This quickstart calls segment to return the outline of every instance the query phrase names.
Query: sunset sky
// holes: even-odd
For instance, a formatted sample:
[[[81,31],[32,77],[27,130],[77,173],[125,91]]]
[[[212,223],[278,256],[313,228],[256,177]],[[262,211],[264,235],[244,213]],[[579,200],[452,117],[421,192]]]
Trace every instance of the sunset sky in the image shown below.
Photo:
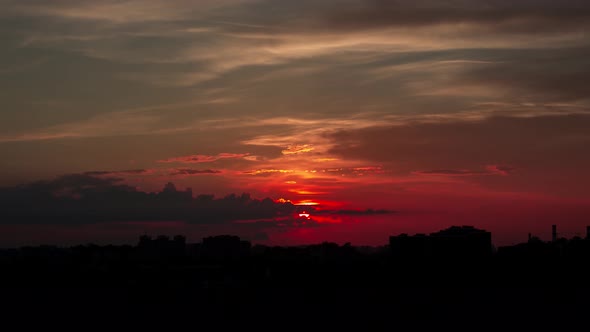
[[[454,225],[471,225],[491,231],[496,245],[524,242],[529,232],[547,240],[554,223],[563,237],[584,236],[590,217],[590,2],[571,0],[484,1],[286,0],[0,0],[0,186],[8,193],[32,183],[50,183],[54,195],[72,192],[68,176],[101,181],[79,186],[127,185],[143,192],[159,192],[170,181],[182,192],[189,186],[195,195],[212,194],[219,198],[245,192],[258,199],[288,200],[295,204],[316,204],[324,212],[314,223],[293,224],[270,220],[254,223],[235,220],[197,224],[165,216],[156,221],[112,219],[80,224],[46,220],[25,223],[0,213],[0,246],[32,244],[134,243],[140,234],[185,234],[194,243],[206,235],[233,233],[260,243],[288,245],[328,241],[375,245],[385,244],[390,234],[432,232]],[[390,211],[382,214],[352,213],[370,208]]]

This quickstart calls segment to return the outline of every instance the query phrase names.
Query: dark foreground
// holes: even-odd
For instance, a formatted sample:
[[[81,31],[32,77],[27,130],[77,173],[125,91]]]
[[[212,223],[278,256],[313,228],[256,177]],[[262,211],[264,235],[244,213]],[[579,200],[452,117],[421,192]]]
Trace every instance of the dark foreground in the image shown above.
[[[170,330],[177,328],[216,330],[357,330],[435,329],[502,330],[562,329],[577,326],[586,330],[590,305],[590,287],[589,258],[580,251],[573,255],[515,250],[483,257],[468,255],[457,257],[395,257],[386,247],[367,254],[353,247],[325,244],[306,248],[254,248],[247,252],[223,252],[219,255],[193,255],[177,252],[140,252],[137,247],[82,247],[63,249],[50,247],[28,248],[3,252],[0,277],[1,311],[4,324],[17,323],[21,331],[33,327],[83,330],[101,328],[115,330],[149,328]]]

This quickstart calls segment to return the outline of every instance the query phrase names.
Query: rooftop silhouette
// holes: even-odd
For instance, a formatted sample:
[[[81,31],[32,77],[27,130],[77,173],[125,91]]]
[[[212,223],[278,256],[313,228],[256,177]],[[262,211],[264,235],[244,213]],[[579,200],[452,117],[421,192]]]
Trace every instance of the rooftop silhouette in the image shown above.
[[[452,227],[433,233],[429,235],[419,234],[412,236],[405,234],[390,237],[390,246],[393,255],[399,258],[435,258],[440,259],[471,258],[484,258],[491,255],[492,249],[491,233],[484,230],[477,229],[471,226],[452,226]]]
[[[429,234],[390,236],[390,245],[371,248],[325,242],[312,245],[287,247],[256,245],[232,235],[209,236],[198,243],[187,243],[184,236],[140,236],[136,245],[112,246],[82,245],[70,247],[42,246],[0,250],[0,284],[5,290],[4,303],[27,303],[30,313],[69,310],[83,316],[99,311],[113,315],[124,312],[126,318],[135,317],[139,323],[148,323],[145,314],[155,317],[174,317],[185,312],[183,324],[190,324],[189,317],[198,317],[199,324],[211,324],[218,328],[253,327],[260,314],[268,323],[288,320],[302,310],[309,312],[292,325],[301,328],[314,321],[344,329],[353,327],[368,329],[374,324],[398,324],[440,326],[460,311],[463,315],[460,323],[528,321],[539,315],[554,317],[556,323],[571,313],[580,313],[587,308],[590,253],[590,238],[560,238],[546,242],[531,236],[527,242],[493,250],[490,232],[469,226],[454,226]],[[323,313],[314,319],[312,312]]]

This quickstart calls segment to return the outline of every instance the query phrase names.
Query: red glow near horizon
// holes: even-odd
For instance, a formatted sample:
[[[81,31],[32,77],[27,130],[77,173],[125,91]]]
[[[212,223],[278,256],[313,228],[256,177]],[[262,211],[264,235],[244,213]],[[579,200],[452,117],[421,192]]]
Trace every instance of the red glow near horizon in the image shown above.
[[[313,201],[309,200],[302,200],[295,203],[294,204],[294,205],[303,206],[317,206],[321,204],[318,202]]]

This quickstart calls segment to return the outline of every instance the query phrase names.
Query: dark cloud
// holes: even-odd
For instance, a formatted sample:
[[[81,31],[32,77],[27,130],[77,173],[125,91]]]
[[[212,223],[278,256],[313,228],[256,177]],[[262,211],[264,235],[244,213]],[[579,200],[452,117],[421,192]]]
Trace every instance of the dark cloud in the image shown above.
[[[456,176],[465,176],[476,175],[489,174],[483,171],[460,170],[451,170],[445,169],[447,170],[436,170],[422,171],[418,171],[414,172],[415,174],[426,175],[435,175]]]
[[[134,175],[147,174],[151,172],[150,170],[142,169],[136,169],[132,170],[110,171],[90,171],[82,173],[85,175],[92,176],[103,176],[124,175]]]
[[[448,175],[464,175],[487,165],[487,172],[508,173],[515,168],[519,169],[518,176],[510,176],[503,180],[499,177],[482,177],[481,181],[486,181],[493,185],[505,182],[506,188],[534,190],[542,190],[552,194],[587,195],[587,190],[583,184],[589,182],[590,155],[587,151],[590,140],[590,115],[580,115],[529,117],[497,117],[479,121],[462,121],[458,119],[452,122],[430,123],[385,127],[374,127],[356,130],[345,130],[326,136],[333,140],[334,145],[330,152],[345,159],[362,160],[380,163],[393,169],[396,174],[407,174],[417,170],[436,170],[429,173],[444,173]]]
[[[435,170],[417,171],[412,173],[419,175],[429,175],[452,176],[471,176],[494,175],[507,175],[512,172],[515,168],[507,166],[490,165],[484,170],[455,169],[441,169]]]
[[[460,120],[417,124],[397,126],[383,126],[352,130],[343,130],[325,135],[334,141],[334,146],[329,152],[344,158],[354,158],[380,162],[392,162],[409,165],[413,163],[436,165],[455,165],[451,169],[461,169],[462,165],[475,166],[496,164],[497,159],[513,160],[523,162],[539,161],[545,164],[562,164],[566,159],[570,165],[578,162],[589,163],[590,156],[584,152],[589,139],[588,130],[590,124],[590,115],[579,114],[577,115],[530,117],[496,117],[475,121]]]
[[[302,209],[287,201],[279,202],[269,198],[255,199],[246,193],[240,195],[232,194],[217,199],[213,195],[201,194],[194,197],[191,188],[179,192],[173,183],[168,183],[161,191],[148,193],[124,184],[122,179],[91,176],[86,174],[73,174],[59,177],[50,181],[41,181],[13,187],[0,187],[0,224],[9,225],[55,225],[70,226],[106,223],[110,225],[125,224],[136,222],[173,222],[178,221],[195,225],[224,225],[238,229],[262,230],[277,227],[315,227],[320,225],[313,220],[301,221],[295,214]],[[392,213],[392,211],[371,209],[361,210],[335,210],[306,207],[305,209],[315,215],[330,216],[347,215],[356,216]]]
[[[168,183],[162,191],[154,193],[141,192],[132,187],[121,183],[121,179],[96,177],[85,174],[73,174],[59,177],[51,181],[41,181],[25,185],[0,188],[0,221],[5,224],[82,224],[102,222],[141,221],[182,221],[198,224],[221,223],[239,220],[252,220],[289,215],[296,208],[290,203],[278,203],[269,198],[261,200],[251,198],[249,194],[236,195],[232,194],[222,198],[215,198],[211,195],[200,195],[193,197],[192,190],[178,191],[173,183]]]
[[[513,50],[509,56],[498,56],[495,62],[481,66],[473,66],[457,74],[452,81],[463,86],[482,85],[501,90],[507,95],[512,95],[518,100],[556,101],[579,100],[589,99],[590,93],[590,87],[585,83],[590,73],[590,47],[579,47],[578,48],[537,50]]]
[[[497,165],[491,165],[487,166],[488,171],[492,172],[493,173],[497,173],[501,175],[507,175],[515,171],[516,170],[514,167]]]
[[[368,208],[370,209],[358,210],[322,210],[318,210],[314,212],[314,214],[325,215],[330,215],[351,216],[363,216],[370,215],[387,214],[391,214],[396,212],[394,211],[382,209],[376,209]]]
[[[218,170],[206,169],[191,169],[183,168],[181,169],[177,169],[169,173],[169,175],[193,175],[212,174],[218,174],[222,172]]]
[[[215,155],[194,155],[186,156],[171,158],[163,160],[159,160],[158,162],[163,163],[207,163],[214,162],[218,160],[227,159],[240,159],[245,157],[249,155],[248,153],[239,154],[233,153],[222,153]]]
[[[372,29],[388,27],[416,27],[431,26],[441,24],[456,24],[469,23],[482,26],[486,26],[492,31],[506,33],[532,33],[586,29],[590,26],[590,6],[587,1],[496,1],[492,2],[470,1],[422,1],[418,3],[409,1],[372,0],[360,2],[351,2],[347,5],[340,5],[332,7],[326,6],[320,19],[318,19],[317,26],[336,30],[353,30]]]

